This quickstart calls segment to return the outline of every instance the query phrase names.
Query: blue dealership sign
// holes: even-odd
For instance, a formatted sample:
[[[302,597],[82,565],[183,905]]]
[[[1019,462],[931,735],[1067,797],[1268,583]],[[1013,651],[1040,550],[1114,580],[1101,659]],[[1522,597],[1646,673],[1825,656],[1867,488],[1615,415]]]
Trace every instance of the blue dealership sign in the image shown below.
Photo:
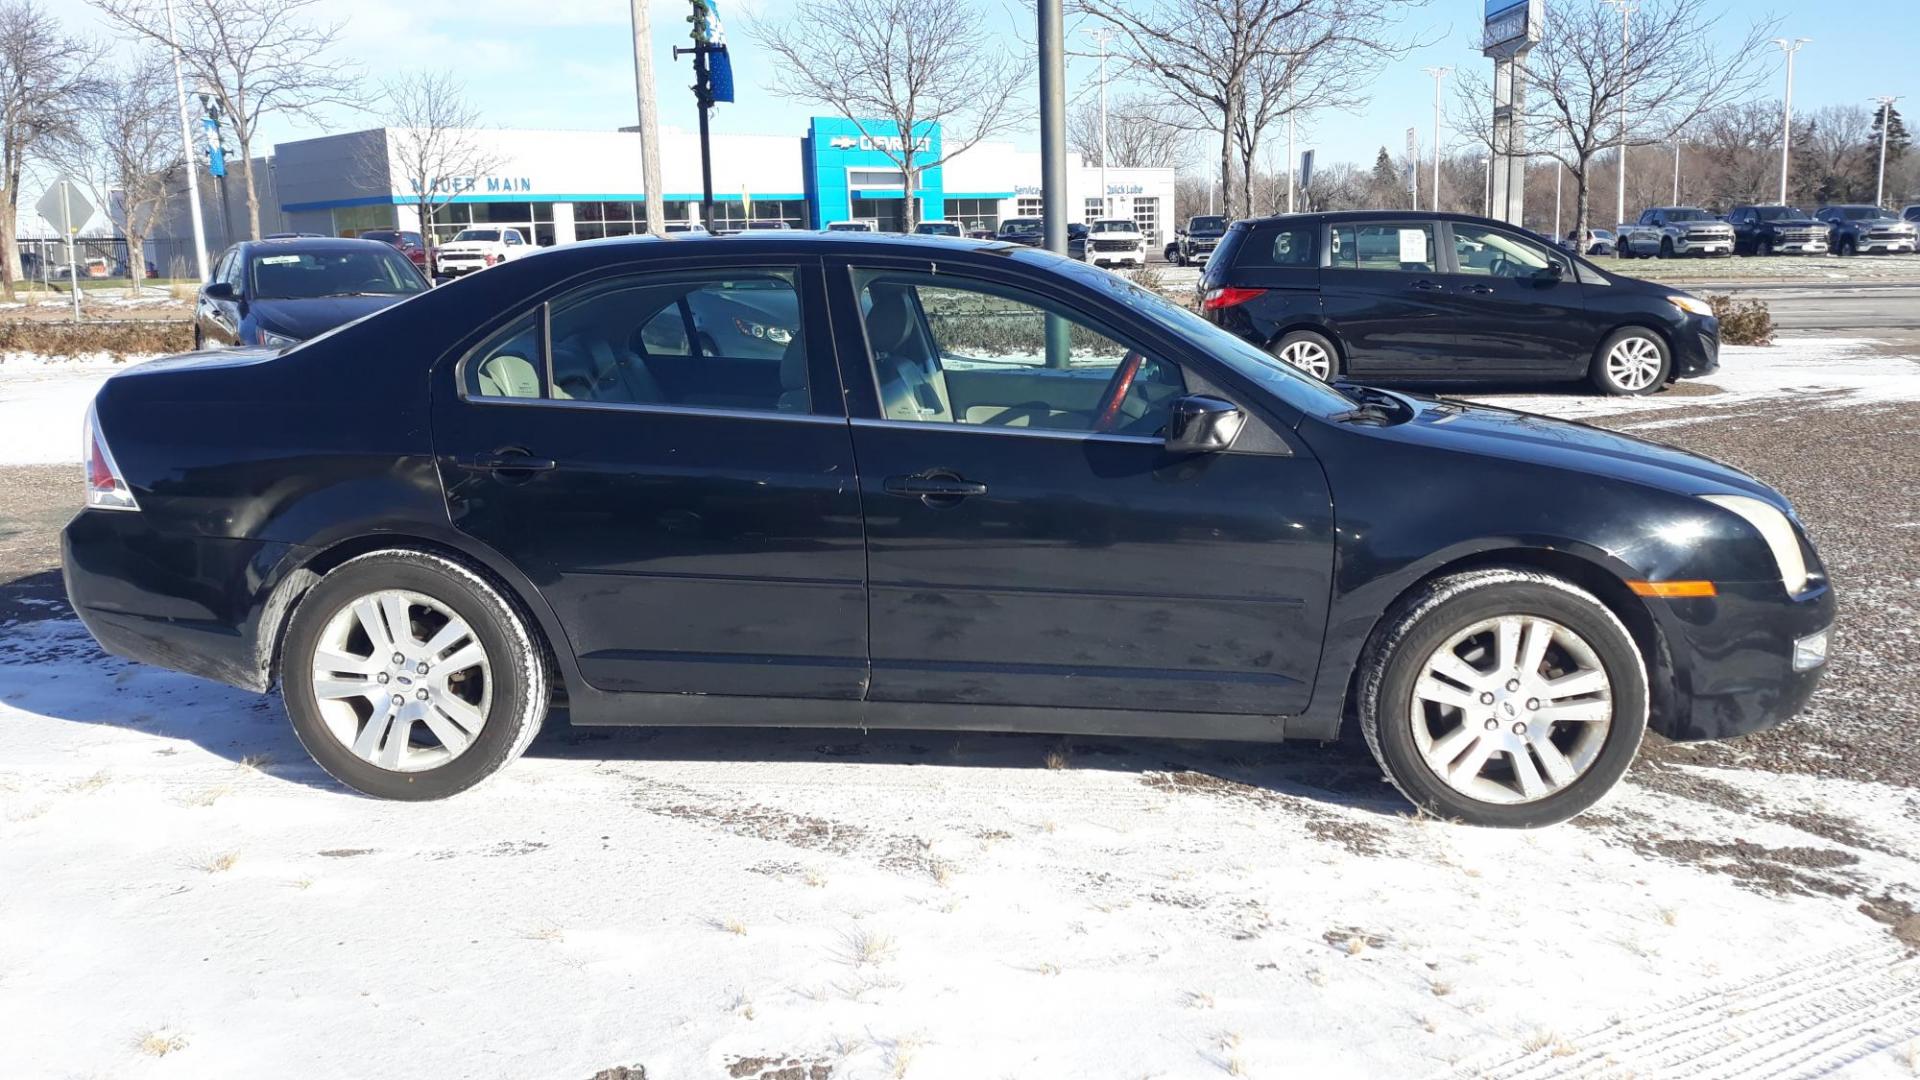
[[[805,144],[805,180],[816,227],[863,216],[853,212],[854,200],[895,200],[905,198],[897,157],[904,155],[906,143],[893,121],[868,120],[858,123],[839,117],[813,117]],[[915,194],[921,199],[923,219],[944,218],[942,168],[921,169]],[[912,156],[916,163],[937,161],[942,154],[940,125],[930,122],[915,127]]]

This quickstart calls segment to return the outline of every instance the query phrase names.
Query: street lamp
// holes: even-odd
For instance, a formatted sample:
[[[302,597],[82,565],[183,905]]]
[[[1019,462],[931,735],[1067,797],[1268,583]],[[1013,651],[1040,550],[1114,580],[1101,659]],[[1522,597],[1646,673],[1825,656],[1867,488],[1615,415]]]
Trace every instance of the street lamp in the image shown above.
[[[1622,39],[1620,105],[1620,127],[1618,147],[1616,223],[1626,221],[1625,202],[1628,118],[1628,87],[1625,81],[1625,74],[1629,67],[1630,29],[1630,17],[1637,9],[1637,5],[1629,0],[1603,0],[1610,6],[1616,7],[1620,10],[1622,22]]]
[[[1107,170],[1110,156],[1108,133],[1107,91],[1108,81],[1107,73],[1108,47],[1111,31],[1105,27],[1085,32],[1089,37],[1098,42],[1100,49],[1099,110],[1101,217],[1111,217],[1111,209]]]
[[[1481,161],[1484,171],[1483,216],[1490,216],[1492,193],[1492,185],[1491,156],[1482,156]]]
[[[1434,121],[1433,177],[1430,211],[1439,211],[1441,150],[1440,133],[1442,113],[1442,81],[1453,70],[1449,67],[1428,67],[1423,70],[1435,80]]]
[[[1792,97],[1794,55],[1806,44],[1813,40],[1806,38],[1789,39],[1777,38],[1770,42],[1782,50],[1786,57],[1785,78],[1785,95],[1783,105],[1783,137],[1779,191],[1779,203],[1784,205],[1787,201],[1791,134]]]
[[[1876,183],[1876,198],[1875,203],[1877,207],[1884,206],[1884,185],[1887,145],[1889,134],[1891,105],[1901,98],[1894,96],[1883,96],[1873,99],[1881,105],[1881,130],[1879,144],[1878,176]]]

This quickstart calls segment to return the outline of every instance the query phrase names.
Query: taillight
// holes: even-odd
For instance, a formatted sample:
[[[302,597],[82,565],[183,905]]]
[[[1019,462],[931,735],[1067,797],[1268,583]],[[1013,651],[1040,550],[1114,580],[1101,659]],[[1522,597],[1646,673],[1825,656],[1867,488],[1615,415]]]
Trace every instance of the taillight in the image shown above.
[[[138,511],[139,507],[115,462],[99,427],[95,409],[90,406],[84,426],[84,449],[87,473],[85,505],[90,508]]]
[[[1240,305],[1261,295],[1267,290],[1260,288],[1232,287],[1222,287],[1209,290],[1203,298],[1203,310],[1215,310]]]

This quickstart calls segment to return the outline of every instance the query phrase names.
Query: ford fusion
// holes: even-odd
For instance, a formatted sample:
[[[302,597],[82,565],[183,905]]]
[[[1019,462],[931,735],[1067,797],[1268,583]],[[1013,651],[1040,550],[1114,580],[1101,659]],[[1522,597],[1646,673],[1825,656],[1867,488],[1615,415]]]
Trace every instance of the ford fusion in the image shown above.
[[[565,246],[507,263],[297,346],[147,362],[107,380],[88,415],[85,506],[63,532],[67,591],[91,632],[110,652],[262,692],[278,687],[299,738],[333,777],[371,796],[428,800],[465,790],[517,757],[552,711],[574,725],[710,725],[1008,730],[1242,740],[1331,739],[1355,724],[1398,789],[1433,814],[1503,827],[1551,824],[1589,807],[1623,775],[1648,727],[1676,740],[1727,738],[1778,724],[1801,708],[1822,676],[1835,601],[1821,564],[1786,499],[1743,473],[1690,454],[1571,423],[1320,380],[1116,275],[1015,243],[797,232],[629,239]]]

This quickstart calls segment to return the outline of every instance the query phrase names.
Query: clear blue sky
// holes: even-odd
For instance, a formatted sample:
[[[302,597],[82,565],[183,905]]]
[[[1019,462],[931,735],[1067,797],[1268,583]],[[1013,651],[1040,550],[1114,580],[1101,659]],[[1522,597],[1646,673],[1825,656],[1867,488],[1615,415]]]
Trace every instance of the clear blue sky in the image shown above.
[[[359,61],[376,78],[411,68],[452,68],[465,75],[471,95],[495,126],[611,129],[635,121],[627,0],[321,0],[314,12],[344,24],[341,55]],[[1820,0],[1713,0],[1738,27],[1764,11],[1782,16],[1782,34],[1814,38],[1796,61],[1795,109],[1865,100],[1879,94],[1905,95],[1909,114],[1920,114],[1920,0],[1855,0],[1843,6]],[[1407,15],[1406,33],[1436,42],[1383,71],[1369,106],[1357,114],[1333,113],[1315,117],[1301,131],[1300,148],[1315,147],[1322,161],[1369,162],[1381,144],[1399,152],[1408,126],[1416,126],[1426,146],[1432,123],[1432,82],[1421,70],[1430,65],[1491,66],[1476,51],[1482,0],[1433,0]],[[746,29],[756,16],[774,17],[791,8],[791,0],[722,0],[742,101],[718,109],[715,130],[797,135],[815,109],[769,96],[763,89],[771,60],[753,45]],[[671,45],[686,41],[686,0],[653,0],[654,40],[663,121],[676,126],[693,127],[689,61],[672,59]],[[373,118],[350,109],[330,109],[318,125],[280,118],[265,126],[269,142],[371,125]],[[989,23],[1016,50],[1032,37],[1027,0],[978,0],[990,14]],[[79,0],[39,0],[78,31],[107,39],[112,30]],[[1076,58],[1069,67],[1069,88],[1090,86],[1098,65]],[[1015,140],[1030,145],[1037,138],[1029,132]],[[1766,94],[1779,95],[1777,73]]]

